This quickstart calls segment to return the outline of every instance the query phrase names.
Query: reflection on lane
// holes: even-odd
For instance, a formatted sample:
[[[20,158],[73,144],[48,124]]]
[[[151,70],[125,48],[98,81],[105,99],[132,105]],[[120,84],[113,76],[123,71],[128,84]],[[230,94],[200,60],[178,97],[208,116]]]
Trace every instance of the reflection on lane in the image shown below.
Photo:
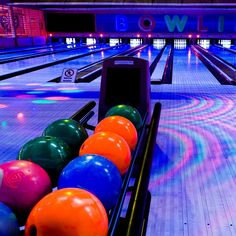
[[[222,48],[214,46],[210,46],[210,48],[208,50],[217,56],[228,62],[233,65],[236,66],[236,55],[233,53],[227,50],[225,50]]]
[[[31,58],[23,60],[12,62],[0,65],[0,75],[2,75],[28,68],[29,68],[41,65],[55,61],[61,60],[67,58],[80,55],[86,53],[87,53],[97,48],[89,48],[85,47],[87,48],[80,48],[77,50],[70,51],[54,54],[47,55],[34,58]]]
[[[32,83],[39,82],[43,83],[51,80],[56,78],[57,77],[61,76],[62,72],[64,68],[75,68],[79,69],[90,64],[108,57],[130,48],[127,44],[126,46],[121,47],[112,49],[113,50],[106,50],[103,52],[92,54],[77,59],[62,63],[52,66],[39,70],[29,73],[13,77],[7,80],[8,81],[14,83]]]
[[[198,85],[207,84],[220,84],[217,80],[197,57],[191,50],[188,46],[186,49],[174,49],[173,71],[172,83],[175,84],[194,84]]]

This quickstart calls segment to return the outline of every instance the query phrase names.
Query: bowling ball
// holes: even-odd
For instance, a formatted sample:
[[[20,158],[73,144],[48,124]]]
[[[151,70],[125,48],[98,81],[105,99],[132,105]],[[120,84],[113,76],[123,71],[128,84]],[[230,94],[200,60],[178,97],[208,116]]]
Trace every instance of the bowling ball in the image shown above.
[[[25,231],[25,236],[30,236],[34,235],[41,236],[96,236],[107,236],[108,232],[108,218],[105,209],[99,199],[89,192],[85,190],[76,188],[67,188],[63,189],[57,190],[46,196],[38,202],[31,212],[27,220]]]
[[[67,144],[62,140],[58,138],[49,136],[42,136],[31,140],[24,145],[21,149],[18,155],[18,160],[28,160],[36,163],[46,170],[52,180],[53,184],[57,183],[58,177],[61,171],[69,162],[72,158],[71,150]]]
[[[120,135],[110,132],[99,132],[92,135],[87,139],[85,141],[82,145],[80,149],[79,155],[81,156],[87,154],[97,154],[105,157],[114,163],[119,170],[121,174],[125,173],[129,167],[131,159],[131,154],[130,149],[126,141]]]
[[[56,121],[55,121],[48,126],[43,132],[44,137],[45,136],[52,136],[57,137],[61,139],[68,144],[72,151],[73,155],[77,154],[82,144],[88,137],[88,135],[84,127],[77,122],[77,121],[70,119],[61,119]]]
[[[63,170],[59,178],[58,188],[76,187],[84,189],[94,194],[103,204],[107,211],[111,209],[116,203],[121,190],[122,180],[119,171],[115,165],[110,161],[104,157],[98,155],[92,154],[82,156],[78,157],[70,162]]]
[[[140,114],[138,110],[135,108],[131,106],[122,104],[113,107],[109,109],[105,116],[105,117],[119,115],[117,116],[122,116],[128,119],[133,123],[137,130],[141,128],[142,124],[142,119]]]
[[[51,182],[49,177],[45,170],[38,165],[32,162],[21,160],[16,160],[7,162],[0,165],[0,177],[1,181],[0,190],[0,201],[9,206],[18,216],[22,217],[28,214],[32,208],[40,199],[51,191]]]
[[[20,234],[19,228],[16,216],[15,215],[11,209],[7,206],[1,202],[0,203],[0,235],[3,236],[19,236]]]
[[[132,122],[126,118],[121,116],[109,116],[100,121],[97,125],[95,129],[95,133],[103,131],[108,131],[113,132],[119,135],[125,139],[129,146],[131,150],[135,150],[134,149],[137,143],[138,137],[136,129]]]

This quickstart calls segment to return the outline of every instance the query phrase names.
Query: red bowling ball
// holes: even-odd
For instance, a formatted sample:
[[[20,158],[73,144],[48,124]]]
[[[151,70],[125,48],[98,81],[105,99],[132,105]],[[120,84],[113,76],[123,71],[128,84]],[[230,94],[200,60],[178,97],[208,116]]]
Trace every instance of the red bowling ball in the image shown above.
[[[14,160],[0,165],[0,202],[2,202],[9,206],[17,214],[23,215],[27,215],[32,208],[40,199],[51,191],[51,182],[49,177],[45,170],[38,165],[34,163],[28,161],[20,160]]]

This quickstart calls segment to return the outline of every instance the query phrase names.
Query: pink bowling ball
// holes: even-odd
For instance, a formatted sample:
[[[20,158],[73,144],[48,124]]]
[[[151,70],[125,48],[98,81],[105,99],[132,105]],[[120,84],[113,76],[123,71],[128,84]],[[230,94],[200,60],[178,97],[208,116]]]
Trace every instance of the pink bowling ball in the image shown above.
[[[36,203],[43,197],[51,191],[51,182],[49,177],[45,170],[38,165],[34,163],[27,161],[19,160],[15,160],[6,163],[0,164],[0,202],[2,202],[9,206],[16,214],[27,215]]]

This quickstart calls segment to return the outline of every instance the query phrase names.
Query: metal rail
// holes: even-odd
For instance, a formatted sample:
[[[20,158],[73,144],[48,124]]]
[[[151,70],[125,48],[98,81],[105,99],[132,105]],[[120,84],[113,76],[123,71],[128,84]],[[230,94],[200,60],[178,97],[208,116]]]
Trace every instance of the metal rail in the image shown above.
[[[128,171],[124,177],[122,185],[122,189],[118,200],[115,206],[109,215],[109,230],[108,234],[109,236],[114,235],[119,225],[121,211],[123,207],[123,205],[129,186],[130,181],[136,162],[137,159],[139,155],[140,150],[142,146],[142,142],[144,138],[146,130],[144,127],[146,123],[147,117],[148,119],[148,115],[147,113],[144,117],[143,122],[143,128],[140,130],[139,135],[137,146],[134,152],[133,153],[131,163]]]
[[[91,101],[89,102],[79,110],[70,117],[70,119],[72,119],[78,121],[78,122],[85,116],[96,106],[96,102],[95,101]]]
[[[148,195],[148,188],[150,176],[150,172],[152,163],[153,152],[156,141],[156,138],[159,122],[161,110],[161,104],[156,102],[154,109],[151,120],[149,130],[147,137],[146,145],[143,158],[140,164],[140,171],[138,176],[135,182],[134,189],[133,194],[132,192],[130,203],[127,212],[126,217],[129,223],[126,232],[125,236],[138,236],[142,235],[142,232],[146,230],[142,225],[146,224],[144,220],[145,216],[148,212],[145,212]]]

